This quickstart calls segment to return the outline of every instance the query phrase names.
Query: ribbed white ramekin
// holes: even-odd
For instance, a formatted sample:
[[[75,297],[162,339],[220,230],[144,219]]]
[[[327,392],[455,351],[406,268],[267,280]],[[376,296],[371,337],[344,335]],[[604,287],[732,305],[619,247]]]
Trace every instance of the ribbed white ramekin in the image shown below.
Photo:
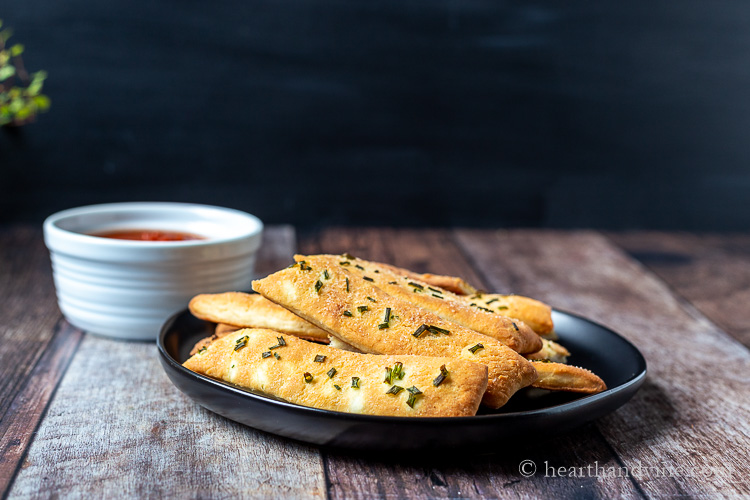
[[[50,216],[44,223],[45,243],[50,251],[54,278],[59,305],[64,315],[73,325],[95,334],[127,340],[154,340],[165,320],[173,313],[186,307],[190,298],[197,294],[250,289],[256,255],[261,244],[263,224],[257,217],[237,210],[202,205],[175,203],[138,203],[96,205],[66,210]],[[186,232],[204,236],[202,240],[166,242],[130,241],[91,236],[107,230],[147,229]]]

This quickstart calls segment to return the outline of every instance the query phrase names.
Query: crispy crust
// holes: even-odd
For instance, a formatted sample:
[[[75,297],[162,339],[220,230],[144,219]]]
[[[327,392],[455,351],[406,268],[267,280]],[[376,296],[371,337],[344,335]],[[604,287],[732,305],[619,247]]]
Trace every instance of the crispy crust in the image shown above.
[[[553,341],[549,340],[543,339],[543,347],[540,351],[526,355],[526,358],[533,361],[537,360],[546,360],[558,363],[562,363],[565,364],[570,353],[565,347]]]
[[[229,292],[225,293],[196,295],[189,303],[189,308],[192,314],[201,319],[243,327],[266,328],[298,336],[302,338],[325,342],[328,342],[328,334],[324,331],[259,295],[239,292]]]
[[[436,358],[421,356],[381,356],[352,353],[313,343],[265,329],[242,329],[214,341],[202,352],[188,359],[183,365],[190,370],[301,405],[329,410],[376,415],[433,417],[452,416],[470,416],[476,413],[487,384],[487,368],[483,365],[453,358]],[[397,361],[403,363],[404,377],[389,383],[383,382],[387,367],[393,367]],[[405,389],[396,394],[385,394],[394,384],[406,389],[415,386],[422,392],[417,396],[412,409],[407,403],[410,393]],[[432,383],[441,372],[444,364],[450,375],[436,388]],[[269,350],[271,346],[277,346],[279,337],[283,338],[286,345]],[[359,388],[352,388],[352,377],[359,377]],[[262,352],[272,352],[279,355],[279,359],[272,355],[263,359]],[[314,362],[315,355],[326,356],[323,362]],[[312,381],[308,383],[304,380],[304,373],[312,374]],[[235,348],[246,335],[246,346]],[[327,373],[334,367],[336,371],[331,377]]]
[[[534,366],[539,374],[538,380],[531,385],[534,387],[557,391],[564,391],[591,394],[595,394],[606,390],[606,385],[601,378],[590,371],[583,368],[552,362],[533,362]]]
[[[379,265],[393,273],[400,276],[404,276],[409,278],[422,281],[432,286],[438,287],[451,292],[457,295],[469,295],[477,293],[478,290],[461,278],[452,276],[438,275],[428,273],[422,274],[416,273],[412,271],[387,264],[379,263]]]
[[[344,265],[348,271],[361,277],[367,276],[375,285],[390,295],[413,303],[436,314],[442,318],[496,339],[519,353],[533,353],[543,348],[541,338],[530,328],[520,321],[492,312],[487,312],[471,306],[460,297],[450,292],[436,288],[422,281],[390,272],[387,266],[359,259],[332,255],[301,256],[295,255],[297,261],[314,259],[322,265],[329,268]]]
[[[494,339],[445,320],[434,314],[411,303],[392,296],[339,266],[327,268],[325,259],[312,257],[303,270],[299,264],[253,282],[253,289],[363,352],[386,354],[411,354],[429,356],[446,356],[466,359],[487,365],[489,369],[489,383],[483,401],[489,407],[500,408],[518,389],[532,384],[537,377],[532,364],[511,349]],[[412,334],[422,325],[431,325],[451,331],[448,335],[425,332],[417,338]],[[387,328],[379,329],[384,320],[386,308],[390,308],[392,317]],[[484,347],[473,353],[468,349],[481,343]],[[359,312],[358,306],[368,306],[368,311]],[[343,315],[347,310],[352,316]]]
[[[461,297],[464,301],[497,311],[504,315],[521,320],[538,334],[546,338],[555,339],[551,307],[543,302],[528,297],[517,295],[510,295],[477,293],[466,297]]]

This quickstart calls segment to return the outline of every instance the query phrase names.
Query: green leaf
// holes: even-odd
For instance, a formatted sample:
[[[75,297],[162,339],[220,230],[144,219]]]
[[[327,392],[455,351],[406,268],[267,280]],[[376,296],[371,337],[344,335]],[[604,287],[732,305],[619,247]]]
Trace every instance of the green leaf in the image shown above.
[[[21,98],[16,98],[11,101],[9,105],[9,109],[11,113],[16,114],[24,107],[24,100]]]
[[[3,81],[15,75],[16,72],[15,67],[11,66],[5,66],[1,68],[0,69],[0,81]]]
[[[10,49],[11,56],[14,57],[21,55],[24,51],[24,45],[20,44],[14,44]]]
[[[33,101],[36,105],[40,111],[46,111],[50,106],[51,102],[49,98],[45,95],[40,95],[33,97]]]
[[[1,31],[0,32],[0,39],[3,43],[7,41],[13,34],[13,32],[11,28],[7,28]]]

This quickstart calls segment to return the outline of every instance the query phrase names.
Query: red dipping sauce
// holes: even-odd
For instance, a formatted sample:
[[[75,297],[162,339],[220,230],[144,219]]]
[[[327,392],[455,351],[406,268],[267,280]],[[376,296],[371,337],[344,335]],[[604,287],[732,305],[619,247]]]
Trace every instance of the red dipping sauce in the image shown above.
[[[116,230],[90,234],[94,236],[114,239],[140,241],[163,242],[200,240],[205,240],[206,238],[202,236],[185,232],[154,230]]]

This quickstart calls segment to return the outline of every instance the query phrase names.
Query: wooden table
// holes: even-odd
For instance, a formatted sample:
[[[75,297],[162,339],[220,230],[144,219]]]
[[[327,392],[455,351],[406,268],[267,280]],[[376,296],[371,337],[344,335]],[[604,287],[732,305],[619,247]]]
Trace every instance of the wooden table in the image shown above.
[[[463,276],[486,290],[514,292],[533,296],[611,327],[636,344],[647,358],[650,374],[638,394],[621,409],[575,431],[544,442],[498,450],[497,454],[454,458],[449,450],[435,457],[378,457],[320,449],[241,426],[197,406],[170,383],[158,362],[155,344],[114,341],[86,334],[65,322],[57,308],[48,259],[39,228],[20,225],[0,228],[0,495],[15,498],[59,496],[108,497],[317,497],[348,498],[639,497],[749,495],[750,410],[750,314],[750,237],[639,232],[610,234],[589,231],[328,229],[298,237],[290,227],[269,227],[257,270],[262,274],[286,266],[294,252],[348,252],[418,270]],[[518,470],[525,459],[534,461],[537,473],[527,478]]]

